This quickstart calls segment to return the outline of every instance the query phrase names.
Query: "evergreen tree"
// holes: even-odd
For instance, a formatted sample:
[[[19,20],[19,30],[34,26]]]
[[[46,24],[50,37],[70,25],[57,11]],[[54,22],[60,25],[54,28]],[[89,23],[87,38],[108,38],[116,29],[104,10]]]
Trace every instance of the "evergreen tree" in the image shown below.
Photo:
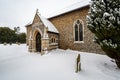
[[[4,43],[5,42],[10,43],[11,42],[15,42],[16,35],[14,31],[7,27],[0,27],[0,43]]]
[[[14,30],[16,34],[19,34],[20,32],[20,27],[18,26],[19,27],[14,27]]]
[[[3,42],[10,43],[17,43],[15,42],[25,43],[26,41],[26,34],[24,33],[16,33],[15,29],[13,30],[8,27],[0,27],[0,43],[5,43]]]
[[[18,35],[17,33],[18,41],[18,42],[22,43],[26,43],[26,34],[24,33],[19,33]]]
[[[120,0],[91,0],[91,3],[89,12],[87,18],[87,25],[90,31],[95,34],[95,37],[94,38],[96,43],[98,43],[108,56],[114,59],[115,59],[116,65],[117,63],[118,68],[120,68]]]

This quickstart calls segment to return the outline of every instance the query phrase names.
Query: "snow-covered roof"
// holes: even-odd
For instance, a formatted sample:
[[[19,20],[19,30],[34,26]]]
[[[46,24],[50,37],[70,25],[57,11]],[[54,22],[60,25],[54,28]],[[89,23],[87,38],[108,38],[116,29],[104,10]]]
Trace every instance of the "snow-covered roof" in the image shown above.
[[[91,0],[79,0],[81,1],[70,6],[55,12],[48,16],[46,17],[48,18],[45,18],[40,15],[39,14],[38,12],[38,14],[42,21],[47,28],[48,26],[48,31],[52,32],[59,33],[57,29],[55,27],[48,19],[61,15],[75,10],[82,8],[89,5],[89,4]],[[31,22],[26,25],[27,26],[33,24]]]
[[[32,24],[32,21],[30,21],[26,26],[25,24],[26,27]]]
[[[89,5],[89,4],[91,0],[80,0],[80,2],[78,2],[72,5],[67,7],[55,12],[50,15],[48,15],[47,19],[48,17],[48,19],[51,18],[64,14],[70,12],[84,7]]]
[[[47,19],[41,16],[40,17],[40,18],[45,26],[46,27],[48,27],[48,31],[52,32],[59,33],[58,31],[52,23]]]
[[[48,31],[52,32],[59,33],[55,26],[46,18],[42,17],[39,13],[38,11],[37,14],[38,15],[45,26],[46,27],[48,27]]]
[[[46,27],[48,27],[48,31],[56,33],[60,33],[59,32],[56,28],[48,19],[41,16],[38,11],[36,12],[37,14],[38,15],[45,26]],[[25,26],[27,27],[33,23],[33,21],[30,22],[26,25]]]

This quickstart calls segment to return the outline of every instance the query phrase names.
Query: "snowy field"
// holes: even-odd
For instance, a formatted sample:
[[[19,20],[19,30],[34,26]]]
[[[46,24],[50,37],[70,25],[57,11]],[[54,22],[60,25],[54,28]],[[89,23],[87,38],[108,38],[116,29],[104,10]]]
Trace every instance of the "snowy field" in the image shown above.
[[[40,54],[32,53],[27,52],[27,47],[25,44],[17,45],[14,44],[10,46],[11,45],[7,45],[5,46],[1,44],[0,45],[0,80],[120,80],[120,70],[116,67],[115,63],[111,62],[111,59],[108,57],[104,55],[93,54],[80,52],[69,50],[59,50],[61,49],[54,50],[42,56]],[[81,72],[77,73],[75,73],[75,59],[78,53],[82,54],[81,55],[81,62],[82,68]]]

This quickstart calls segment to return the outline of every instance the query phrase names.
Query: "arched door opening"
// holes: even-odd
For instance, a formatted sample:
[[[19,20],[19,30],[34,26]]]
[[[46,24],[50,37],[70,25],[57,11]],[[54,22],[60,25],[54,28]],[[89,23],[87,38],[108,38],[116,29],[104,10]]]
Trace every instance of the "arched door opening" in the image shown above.
[[[39,32],[38,32],[36,36],[36,50],[37,52],[41,52],[41,36]]]

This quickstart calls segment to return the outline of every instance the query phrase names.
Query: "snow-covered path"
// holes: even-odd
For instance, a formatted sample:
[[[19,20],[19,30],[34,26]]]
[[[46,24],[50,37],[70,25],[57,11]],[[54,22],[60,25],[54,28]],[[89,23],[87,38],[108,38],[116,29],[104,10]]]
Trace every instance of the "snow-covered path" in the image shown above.
[[[118,69],[116,69],[116,64],[110,61],[111,59],[104,55],[93,54],[80,52],[69,50],[59,50],[61,49],[54,50],[42,56],[38,53],[39,54],[34,53],[30,53],[27,51],[27,47],[25,44],[19,45],[17,45],[13,44],[12,46],[8,45],[5,46],[1,44],[0,47],[0,80],[120,80],[120,70]],[[82,54],[81,55],[82,71],[78,73],[75,73],[75,59],[78,53]]]

